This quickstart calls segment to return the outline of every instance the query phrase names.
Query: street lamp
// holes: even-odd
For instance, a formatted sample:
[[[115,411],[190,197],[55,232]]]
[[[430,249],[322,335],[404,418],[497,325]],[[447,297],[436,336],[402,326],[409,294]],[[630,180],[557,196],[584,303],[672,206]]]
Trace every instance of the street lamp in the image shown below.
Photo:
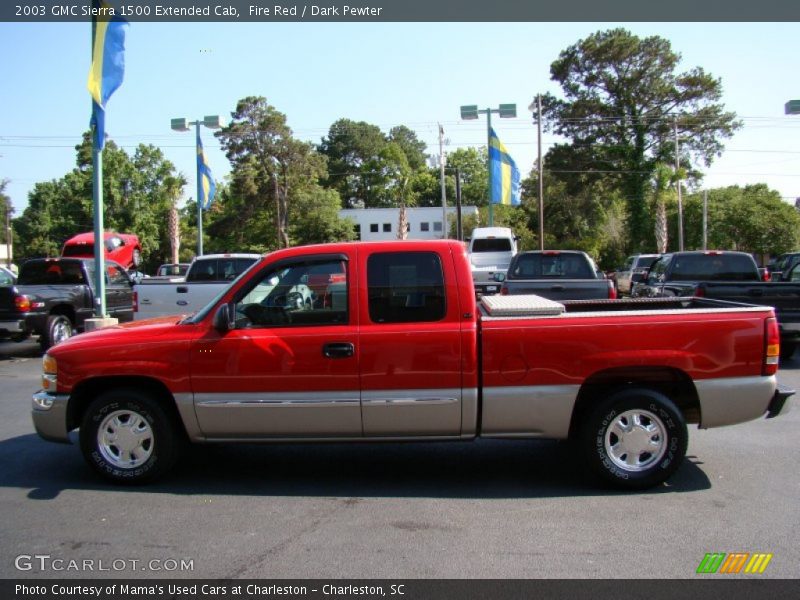
[[[222,119],[217,115],[204,116],[203,120],[189,121],[185,118],[175,118],[171,119],[171,129],[176,131],[185,132],[190,130],[190,126],[194,125],[196,129],[196,148],[197,164],[196,168],[197,202],[197,217],[198,227],[197,256],[203,256],[203,242],[202,213],[203,209],[202,200],[203,192],[202,187],[201,156],[202,148],[200,134],[200,124],[211,129],[218,129],[224,126]]]
[[[461,117],[462,120],[474,120],[478,119],[480,114],[487,114],[487,154],[491,155],[491,113],[498,114],[500,118],[516,118],[516,104],[500,104],[497,109],[492,109],[488,108],[479,110],[477,105],[465,105],[460,107]],[[492,193],[493,183],[492,178],[491,159],[487,155],[488,182],[489,222],[489,226],[493,226],[493,214]]]

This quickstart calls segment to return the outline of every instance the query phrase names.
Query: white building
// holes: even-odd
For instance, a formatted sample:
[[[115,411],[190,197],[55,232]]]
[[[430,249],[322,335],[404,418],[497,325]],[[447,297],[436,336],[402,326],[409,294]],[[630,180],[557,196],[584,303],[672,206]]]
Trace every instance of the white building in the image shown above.
[[[342,209],[339,213],[340,218],[346,218],[354,222],[358,239],[362,241],[394,240],[398,239],[400,208],[373,208],[371,209]],[[449,224],[442,224],[442,207],[407,207],[406,212],[408,227],[407,239],[443,239],[444,233],[449,232]],[[477,215],[479,209],[475,206],[462,206],[462,219],[469,215]],[[448,221],[456,221],[456,207],[447,207]]]

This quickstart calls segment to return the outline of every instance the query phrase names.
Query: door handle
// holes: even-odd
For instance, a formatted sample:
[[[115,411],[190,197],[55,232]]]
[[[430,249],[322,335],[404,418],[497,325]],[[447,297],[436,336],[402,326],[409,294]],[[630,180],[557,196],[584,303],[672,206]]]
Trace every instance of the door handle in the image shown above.
[[[178,288],[177,286],[176,292],[180,294],[183,293],[183,294],[188,293],[188,289],[187,287],[179,286]]]
[[[354,345],[351,343],[330,343],[323,345],[322,350],[323,356],[331,359],[352,357],[354,354]]]

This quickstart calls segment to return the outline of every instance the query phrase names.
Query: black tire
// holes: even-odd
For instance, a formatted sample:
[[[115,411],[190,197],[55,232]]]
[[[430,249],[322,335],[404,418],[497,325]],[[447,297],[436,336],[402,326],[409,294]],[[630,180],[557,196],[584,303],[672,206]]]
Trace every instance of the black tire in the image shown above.
[[[72,323],[69,318],[63,315],[49,315],[47,322],[46,331],[41,334],[39,338],[40,345],[43,351],[47,350],[51,347],[71,337],[74,333],[74,329]]]
[[[583,428],[580,442],[590,470],[604,481],[622,489],[644,489],[660,484],[669,478],[679,467],[685,455],[688,441],[688,432],[683,414],[668,397],[658,391],[642,388],[632,388],[618,391],[603,402],[591,413]]]
[[[792,358],[795,352],[796,348],[796,343],[782,343],[780,349],[780,359],[784,360],[788,360]]]
[[[115,483],[126,484],[141,484],[151,481],[167,472],[178,459],[185,439],[177,425],[153,397],[146,393],[131,389],[119,389],[105,392],[92,402],[84,415],[80,429],[80,445],[85,460],[98,474]]]

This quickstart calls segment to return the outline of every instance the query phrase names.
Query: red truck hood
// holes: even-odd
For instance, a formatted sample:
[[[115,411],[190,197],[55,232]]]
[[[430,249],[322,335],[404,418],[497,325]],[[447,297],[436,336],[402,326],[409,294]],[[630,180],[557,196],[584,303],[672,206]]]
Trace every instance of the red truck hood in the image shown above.
[[[186,317],[173,315],[111,326],[74,336],[51,349],[51,353],[55,355],[61,352],[77,350],[89,346],[129,346],[153,341],[160,338],[168,338],[177,341],[191,337],[196,333],[198,327],[190,325],[184,326],[177,324]]]

